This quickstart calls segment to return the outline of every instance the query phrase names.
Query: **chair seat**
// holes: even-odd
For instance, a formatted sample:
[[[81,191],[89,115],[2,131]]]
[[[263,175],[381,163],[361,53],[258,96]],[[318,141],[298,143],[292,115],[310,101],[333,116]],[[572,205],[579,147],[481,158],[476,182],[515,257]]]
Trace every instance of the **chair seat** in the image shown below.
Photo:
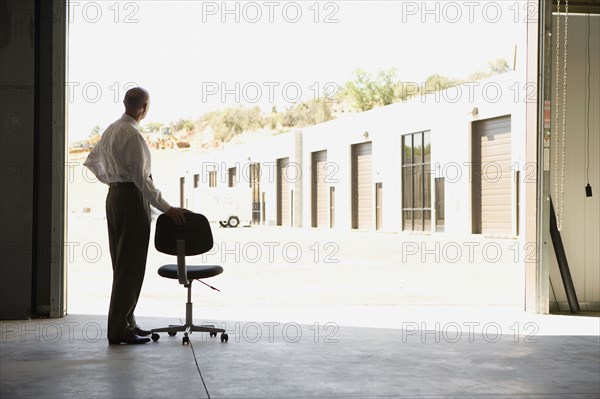
[[[221,274],[223,271],[223,267],[216,265],[206,265],[204,266],[186,266],[188,279],[202,279],[212,277]],[[162,266],[158,269],[158,274],[163,277],[173,279],[178,279],[177,270],[177,264],[169,264]]]

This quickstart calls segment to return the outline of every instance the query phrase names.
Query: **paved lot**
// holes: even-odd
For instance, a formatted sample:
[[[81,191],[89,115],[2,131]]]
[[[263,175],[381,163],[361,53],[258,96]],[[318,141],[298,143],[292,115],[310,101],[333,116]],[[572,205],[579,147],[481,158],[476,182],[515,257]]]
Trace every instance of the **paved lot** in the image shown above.
[[[512,240],[475,240],[471,237],[460,240],[423,236],[266,227],[227,229],[214,227],[215,247],[208,255],[189,259],[196,262],[223,265],[225,273],[208,281],[220,289],[220,294],[195,283],[195,298],[205,308],[219,308],[223,310],[240,307],[256,309],[277,307],[404,306],[476,306],[519,307],[521,299],[523,270],[513,260]],[[104,216],[99,214],[71,214],[69,229],[70,254],[68,287],[70,312],[100,314],[106,311],[110,292],[111,270]],[[146,278],[139,307],[140,314],[168,316],[175,306],[182,306],[185,292],[175,281],[160,278],[155,271],[160,265],[173,262],[175,258],[158,253],[152,246],[149,256]],[[489,261],[493,255],[495,262]]]

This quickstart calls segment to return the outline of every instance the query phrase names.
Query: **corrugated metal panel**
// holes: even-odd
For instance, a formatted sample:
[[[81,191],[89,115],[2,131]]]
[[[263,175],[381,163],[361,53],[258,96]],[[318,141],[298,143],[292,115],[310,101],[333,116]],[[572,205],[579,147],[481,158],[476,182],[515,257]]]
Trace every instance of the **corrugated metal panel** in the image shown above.
[[[474,215],[479,224],[475,226],[476,233],[491,234],[504,234],[509,235],[513,233],[512,206],[512,185],[511,158],[511,116],[506,116],[475,122],[474,127],[474,149],[473,153],[474,167],[474,178],[477,180],[474,185],[474,211],[478,211],[480,215]]]
[[[327,151],[312,152],[312,173],[313,177],[312,192],[312,227],[329,227],[328,197],[329,193],[327,162]]]
[[[354,228],[361,229],[370,229],[372,226],[372,210],[373,206],[372,189],[372,148],[371,141],[367,143],[357,144],[353,146],[353,152],[352,156],[354,177],[353,175],[353,222]]]

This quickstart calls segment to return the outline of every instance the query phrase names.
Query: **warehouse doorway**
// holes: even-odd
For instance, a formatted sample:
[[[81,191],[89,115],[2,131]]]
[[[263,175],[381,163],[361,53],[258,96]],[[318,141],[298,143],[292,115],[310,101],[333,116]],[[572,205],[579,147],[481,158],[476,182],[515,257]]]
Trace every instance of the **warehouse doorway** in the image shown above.
[[[367,230],[372,228],[373,199],[372,174],[372,143],[369,142],[352,145],[351,149],[352,165],[352,229]]]
[[[292,220],[290,187],[288,175],[289,162],[289,158],[281,158],[277,160],[277,226],[292,226]]]
[[[513,211],[513,190],[511,164],[511,115],[488,119],[474,122],[472,126],[472,226],[473,234],[513,235],[513,223],[512,219]]]
[[[312,177],[312,196],[311,194],[312,227],[330,227],[330,220],[328,208],[328,196],[329,186],[327,176],[327,150],[312,152],[312,161],[311,165]]]

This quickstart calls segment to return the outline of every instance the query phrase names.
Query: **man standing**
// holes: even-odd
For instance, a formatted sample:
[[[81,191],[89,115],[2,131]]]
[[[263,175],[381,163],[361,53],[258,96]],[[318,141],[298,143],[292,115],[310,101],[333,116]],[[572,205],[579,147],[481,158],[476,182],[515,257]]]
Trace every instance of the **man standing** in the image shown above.
[[[150,231],[150,204],[174,219],[177,224],[184,224],[184,209],[171,207],[153,183],[151,173],[151,158],[149,149],[139,130],[139,123],[147,114],[150,102],[149,94],[144,88],[137,87],[128,90],[124,98],[125,112],[120,119],[110,124],[83,164],[102,182],[110,186],[106,201],[106,214],[113,274],[112,290],[108,318],[108,336],[109,344],[140,344],[149,342],[150,331],[143,330],[136,324],[134,313],[144,278]]]

